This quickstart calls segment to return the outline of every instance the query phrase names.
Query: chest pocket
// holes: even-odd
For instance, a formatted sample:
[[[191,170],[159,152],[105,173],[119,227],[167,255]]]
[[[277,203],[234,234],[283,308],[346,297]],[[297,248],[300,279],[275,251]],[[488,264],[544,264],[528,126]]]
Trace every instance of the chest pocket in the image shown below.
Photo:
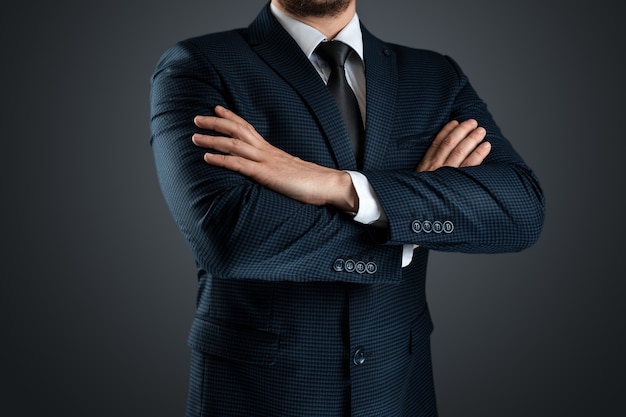
[[[429,147],[437,133],[437,131],[431,132],[423,132],[410,135],[406,135],[392,138],[388,146],[385,161],[387,169],[415,169]]]
[[[434,139],[438,131],[429,131],[406,136],[396,137],[394,140],[397,148],[402,149],[417,148],[421,148],[425,147],[427,149],[430,144]]]

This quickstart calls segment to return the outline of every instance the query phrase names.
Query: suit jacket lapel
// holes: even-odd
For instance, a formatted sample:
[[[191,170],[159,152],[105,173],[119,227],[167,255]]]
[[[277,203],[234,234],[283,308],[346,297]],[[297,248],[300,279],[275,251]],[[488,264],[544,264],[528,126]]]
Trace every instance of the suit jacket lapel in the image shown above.
[[[364,42],[364,54],[366,77],[366,134],[364,158],[364,169],[382,169],[386,148],[389,141],[394,118],[398,79],[398,74],[395,54],[387,45],[372,35],[362,26]]]
[[[356,160],[354,156],[348,135],[334,100],[313,66],[297,44],[274,17],[267,5],[261,12],[257,18],[249,27],[249,41],[253,50],[288,83],[296,90],[310,107],[312,115],[318,120],[335,158],[337,165],[343,169],[356,169]]]

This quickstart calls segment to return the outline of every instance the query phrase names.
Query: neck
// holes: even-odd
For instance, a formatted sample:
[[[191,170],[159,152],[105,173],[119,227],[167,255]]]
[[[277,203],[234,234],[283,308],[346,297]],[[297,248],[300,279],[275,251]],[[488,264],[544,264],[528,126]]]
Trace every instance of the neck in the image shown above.
[[[344,10],[335,15],[321,16],[306,16],[296,15],[285,9],[279,0],[272,0],[271,3],[284,13],[291,17],[304,23],[318,30],[329,40],[334,39],[337,35],[353,18],[356,12],[355,1],[350,2],[349,6]]]

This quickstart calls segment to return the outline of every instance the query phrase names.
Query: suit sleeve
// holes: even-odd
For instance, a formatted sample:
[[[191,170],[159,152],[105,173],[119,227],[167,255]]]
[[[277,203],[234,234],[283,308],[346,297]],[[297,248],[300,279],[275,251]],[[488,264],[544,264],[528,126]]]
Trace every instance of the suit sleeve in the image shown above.
[[[208,165],[202,159],[205,150],[195,147],[191,141],[192,134],[200,130],[193,124],[193,116],[212,114],[215,104],[228,105],[232,87],[224,82],[224,75],[191,44],[183,42],[171,48],[163,55],[154,72],[151,85],[151,139],[158,179],[165,199],[174,219],[189,245],[200,268],[217,277],[230,279],[313,281],[393,282],[401,279],[400,261],[401,251],[398,247],[382,246],[373,241],[365,226],[357,224],[344,214],[332,208],[303,204],[262,187],[237,173]],[[360,261],[369,268],[363,273],[352,273],[343,267],[346,260]]]
[[[533,245],[539,237],[544,222],[544,197],[537,178],[501,133],[484,103],[478,96],[461,70],[455,62],[447,58],[448,65],[458,81],[450,102],[450,116],[446,119],[463,121],[473,117],[488,131],[485,140],[492,144],[492,151],[481,166],[462,168],[444,167],[434,171],[418,173],[413,170],[377,171],[365,172],[380,202],[389,222],[385,239],[391,244],[412,243],[429,249],[470,253],[499,253],[520,251]]]

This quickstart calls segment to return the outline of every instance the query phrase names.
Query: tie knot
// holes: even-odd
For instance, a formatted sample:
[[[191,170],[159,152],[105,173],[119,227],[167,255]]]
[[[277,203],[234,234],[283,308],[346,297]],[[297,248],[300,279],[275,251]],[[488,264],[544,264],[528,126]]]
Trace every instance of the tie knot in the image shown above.
[[[316,51],[320,57],[333,66],[343,67],[348,55],[352,48],[348,45],[340,41],[330,41],[328,42],[322,42],[317,46]]]

